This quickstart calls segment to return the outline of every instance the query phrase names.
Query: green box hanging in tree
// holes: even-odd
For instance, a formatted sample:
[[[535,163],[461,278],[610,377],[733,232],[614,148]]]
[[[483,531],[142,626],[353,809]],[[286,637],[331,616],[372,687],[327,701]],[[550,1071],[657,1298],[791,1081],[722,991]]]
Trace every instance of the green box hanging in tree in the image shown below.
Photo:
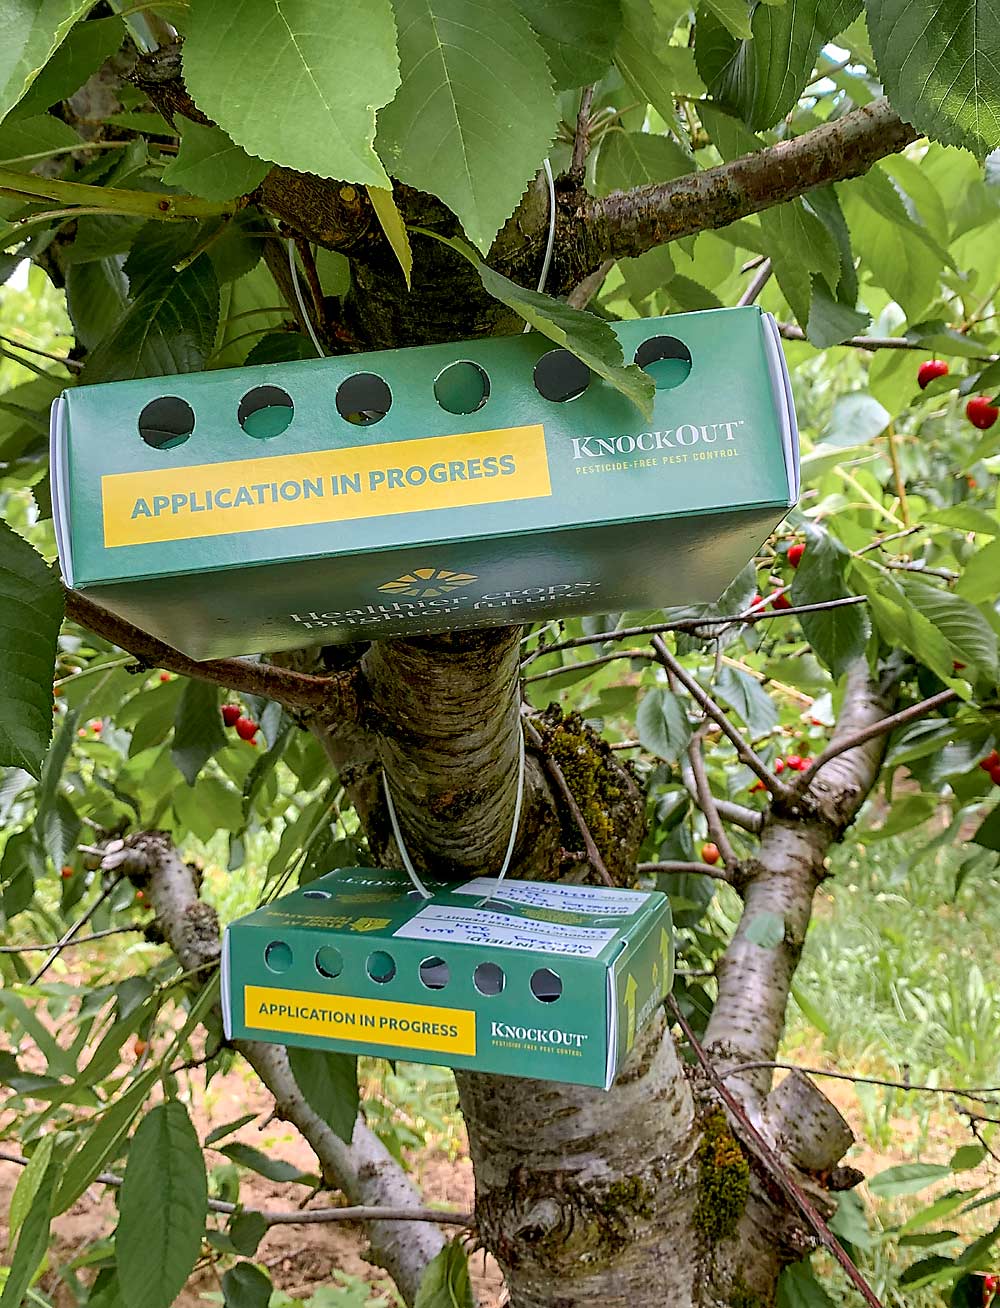
[[[420,896],[404,872],[352,867],[329,874],[229,925],[224,939],[222,973],[225,1036],[381,1056],[526,1077],[609,1088],[643,1027],[672,986],[674,952],[669,900],[661,893],[478,878],[463,884],[429,882],[432,898]]]
[[[627,359],[636,359],[657,381],[652,422],[576,358],[534,334],[71,389],[55,401],[52,424],[53,504],[62,570],[67,585],[196,658],[578,615],[715,601],[799,495],[798,441],[787,371],[774,319],[753,306],[613,324]]]

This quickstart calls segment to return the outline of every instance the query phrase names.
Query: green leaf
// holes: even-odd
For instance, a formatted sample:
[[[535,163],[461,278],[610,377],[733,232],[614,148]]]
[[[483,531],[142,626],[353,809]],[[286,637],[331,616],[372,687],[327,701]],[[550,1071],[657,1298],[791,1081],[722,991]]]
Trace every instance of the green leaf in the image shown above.
[[[43,114],[54,104],[66,99],[79,89],[122,44],[125,34],[124,25],[118,15],[76,23],[41,70],[11,115],[18,119],[34,114]]]
[[[245,195],[254,190],[272,168],[271,162],[250,155],[238,145],[219,127],[206,125],[184,119],[179,152],[163,171],[162,178],[165,184],[211,200],[226,200]]]
[[[205,1137],[204,1146],[209,1147],[247,1124],[255,1119],[258,1114],[251,1112],[233,1121],[222,1124],[214,1129]]]
[[[156,1069],[152,1069],[138,1078],[129,1089],[105,1109],[95,1124],[89,1123],[88,1133],[63,1168],[54,1206],[55,1215],[63,1212],[73,1205],[110,1158],[114,1157],[132,1122],[141,1109],[157,1077]]]
[[[954,1274],[957,1260],[936,1254],[912,1264],[903,1271],[899,1278],[899,1285],[914,1288],[947,1278]]]
[[[623,25],[614,54],[615,63],[627,85],[643,104],[648,103],[653,106],[667,124],[679,132],[674,98],[680,89],[677,85],[678,71],[670,56],[669,39],[674,15],[670,14],[664,24],[652,0],[623,0]]]
[[[634,403],[646,418],[651,420],[655,383],[634,364],[625,365],[621,344],[608,323],[587,312],[576,309],[542,294],[520,287],[482,262],[461,238],[437,238],[450,245],[474,265],[487,292],[513,309],[534,328],[575,355]]]
[[[225,1308],[267,1308],[273,1291],[272,1283],[267,1275],[251,1263],[241,1262],[224,1274],[222,1281],[223,1296]]]
[[[102,338],[112,333],[128,306],[128,283],[118,260],[112,257],[102,259],[70,263],[66,271],[66,291],[67,307],[78,341],[88,350],[94,349]]]
[[[0,1299],[0,1308],[18,1308],[21,1303],[48,1248],[52,1195],[58,1167],[49,1164],[42,1176],[30,1207],[23,1222]]]
[[[3,0],[0,10],[0,121],[18,103],[48,60],[68,34],[75,22],[92,7],[91,0]]]
[[[823,529],[808,526],[807,531],[807,547],[801,558],[793,580],[791,595],[793,605],[807,605],[843,598],[851,594],[846,582],[846,569],[850,556],[838,540]],[[834,677],[839,679],[853,661],[863,653],[869,630],[863,605],[856,605],[798,615],[802,630],[818,658],[829,668]]]
[[[219,709],[219,689],[212,684],[189,678],[185,684],[174,722],[174,740],[170,755],[189,786],[193,786],[198,774],[209,759],[228,743],[224,730]]]
[[[10,1201],[7,1243],[13,1240],[33,1205],[50,1163],[55,1139],[55,1133],[51,1133],[42,1138],[37,1144],[26,1166],[19,1177]]]
[[[27,542],[4,523],[0,521],[0,766],[20,767],[38,779],[52,732],[52,681],[58,633],[63,613],[63,592],[58,577]]]
[[[273,1159],[251,1146],[238,1142],[222,1147],[221,1152],[237,1164],[247,1167],[272,1181],[279,1182],[301,1181],[308,1178],[306,1174],[292,1164],[280,1159]]]
[[[784,939],[785,929],[785,920],[780,914],[768,911],[759,913],[750,919],[744,934],[746,940],[768,950],[776,948]]]
[[[414,1308],[474,1308],[474,1301],[468,1269],[467,1257],[460,1238],[455,1238],[442,1249],[427,1266],[417,1292]]]
[[[262,364],[281,363],[316,358],[316,350],[309,337],[300,332],[288,332],[283,331],[270,333],[262,337],[247,354],[244,365],[248,367]]]
[[[545,53],[557,90],[572,89],[600,80],[607,71],[622,22],[621,0],[515,0],[516,6],[535,32]]]
[[[981,158],[1000,145],[1000,103],[996,75],[1000,60],[1000,4],[995,0],[949,0],[931,5],[912,4],[907,0],[866,0],[869,32],[879,74],[894,108],[921,132],[945,144],[965,146]]]
[[[973,604],[995,601],[997,592],[997,578],[1000,574],[1000,539],[980,549],[966,564],[957,586],[957,593]]]
[[[866,313],[861,313],[834,298],[824,279],[814,275],[812,282],[812,293],[805,331],[810,343],[818,349],[824,349],[842,342],[855,335],[862,333],[870,324],[870,316]]]
[[[928,1205],[913,1213],[900,1228],[900,1233],[908,1233],[922,1228],[949,1216],[958,1209],[972,1196],[976,1194],[978,1190],[951,1190]]]
[[[249,1210],[238,1213],[231,1219],[228,1230],[229,1237],[236,1251],[246,1257],[253,1257],[260,1242],[269,1229],[268,1221],[260,1211]]]
[[[205,1167],[201,1146],[183,1103],[173,1100],[155,1106],[142,1121],[132,1140],[119,1201],[120,1214],[115,1243],[119,1279],[126,1308],[168,1308],[180,1292],[197,1259],[204,1230],[208,1197]]]
[[[972,842],[984,848],[995,851],[1000,851],[1000,806],[993,809],[982,822],[972,837]]]
[[[819,1284],[808,1261],[803,1261],[786,1267],[779,1278],[776,1301],[776,1308],[834,1308],[834,1303]]]
[[[770,128],[794,108],[808,82],[821,47],[854,17],[860,7],[860,0],[797,0],[783,5],[757,4],[751,10],[752,40],[738,41],[716,15],[702,11],[696,26],[695,49],[698,68],[714,98],[728,111],[736,113],[753,129]]]
[[[943,680],[952,679],[954,658],[947,640],[927,618],[909,602],[900,586],[881,570],[859,559],[852,562],[851,575],[868,598],[870,614],[883,640],[891,648],[900,646],[910,652],[917,661],[928,667]]]
[[[96,347],[87,360],[86,377],[87,382],[125,380],[137,377],[166,375],[201,370],[214,345],[219,317],[219,287],[211,260],[203,255],[178,274],[167,264],[149,276],[117,325]]]
[[[942,1178],[951,1174],[951,1169],[947,1164],[909,1163],[895,1166],[877,1174],[869,1179],[867,1183],[869,1191],[878,1198],[893,1199],[918,1192]]]
[[[636,715],[636,728],[639,739],[645,749],[654,755],[675,763],[691,739],[692,731],[681,700],[666,688],[657,687],[647,692],[640,703]]]
[[[724,25],[733,36],[742,39],[750,39],[752,34],[749,7],[746,0],[704,0],[703,9]]]
[[[440,197],[457,215],[469,240],[485,254],[499,229],[514,210],[549,149],[558,123],[558,105],[542,45],[512,0],[493,0],[470,11],[466,0],[395,0],[402,82],[394,101],[379,114],[378,148],[390,172],[401,181]]]
[[[393,250],[402,271],[407,288],[410,290],[413,258],[407,230],[395,202],[392,191],[368,185],[367,191],[377,218],[383,231]]]
[[[761,218],[761,229],[768,242],[779,286],[800,323],[806,328],[810,315],[810,304],[815,274],[829,285],[835,284],[840,274],[840,251],[826,224],[799,199],[768,210]]]
[[[960,596],[914,574],[900,578],[904,592],[917,609],[928,618],[950,644],[958,660],[976,668],[985,675],[995,679],[997,671],[997,636],[984,615],[972,604]]]
[[[968,1144],[959,1147],[952,1156],[949,1165],[953,1172],[973,1169],[979,1166],[986,1156],[986,1149],[980,1144]]]
[[[339,0],[333,9],[323,0],[237,0],[223,6],[211,0],[193,0],[182,54],[185,83],[200,108],[248,153],[297,170],[347,182],[391,188],[391,183],[374,149],[375,111],[390,102],[400,82],[393,15],[389,0]]]
[[[642,132],[610,131],[602,140],[596,168],[596,188],[598,195],[605,196],[614,191],[622,191],[647,184],[664,182],[693,171],[694,163],[685,151],[669,137]]]
[[[293,1046],[288,1049],[289,1064],[296,1081],[308,1103],[345,1143],[350,1144],[358,1114],[359,1099],[356,1056],[302,1048]]]
[[[735,711],[744,721],[754,737],[762,736],[772,730],[778,721],[778,713],[773,701],[757,679],[739,670],[726,665],[721,669],[716,682],[716,694]]]
[[[208,775],[200,777],[196,786],[193,782],[187,787],[178,787],[172,798],[173,809],[179,823],[202,841],[209,841],[217,831],[237,831],[243,824],[243,805],[241,793],[219,776]],[[197,760],[198,752],[192,752],[187,765],[192,768]],[[197,751],[197,744],[193,741],[192,750]]]
[[[923,521],[952,528],[963,533],[970,532],[996,537],[1000,535],[1000,522],[993,516],[982,509],[968,505],[957,505],[947,508],[928,511],[922,515]]]

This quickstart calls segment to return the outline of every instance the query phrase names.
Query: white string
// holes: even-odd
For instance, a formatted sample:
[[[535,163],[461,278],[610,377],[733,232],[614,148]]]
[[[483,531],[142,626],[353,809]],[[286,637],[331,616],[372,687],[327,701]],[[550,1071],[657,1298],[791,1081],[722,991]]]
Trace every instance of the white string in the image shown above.
[[[524,790],[525,772],[525,740],[523,726],[519,730],[519,747],[518,770],[515,803],[511,831],[500,872],[497,877],[497,889],[510,867],[519,829]],[[405,869],[417,891],[426,899],[432,897],[416,871],[406,848],[393,801],[387,776],[383,767],[382,779],[391,828]],[[482,903],[488,902],[489,896]]]
[[[299,275],[295,257],[295,247],[293,239],[287,239],[287,245],[290,271],[294,290],[299,307],[309,335],[319,357],[324,358],[325,354],[312,323],[300,285]]]
[[[537,287],[539,294],[543,291],[551,265],[554,247],[556,216],[556,204],[554,182],[550,161],[547,157],[543,162],[548,186],[549,204],[549,218],[547,242],[541,271]],[[531,324],[526,322],[522,334],[526,333],[531,330]]]

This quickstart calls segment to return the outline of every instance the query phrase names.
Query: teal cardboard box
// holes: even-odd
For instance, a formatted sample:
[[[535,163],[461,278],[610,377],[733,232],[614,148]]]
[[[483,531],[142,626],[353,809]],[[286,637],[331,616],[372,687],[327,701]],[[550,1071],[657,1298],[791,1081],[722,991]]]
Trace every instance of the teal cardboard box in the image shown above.
[[[568,616],[715,601],[799,495],[798,440],[786,366],[774,320],[753,306],[612,324],[627,357],[641,363],[657,382],[653,421],[571,355],[535,334],[75,388],[58,398],[52,414],[52,495],[61,565],[66,584],[197,659]]]
[[[420,897],[404,872],[352,867],[331,873],[229,925],[223,943],[222,988],[225,1036],[609,1088],[641,1029],[671,989],[674,954],[669,900],[661,893],[478,878],[461,885],[429,882],[433,898]]]

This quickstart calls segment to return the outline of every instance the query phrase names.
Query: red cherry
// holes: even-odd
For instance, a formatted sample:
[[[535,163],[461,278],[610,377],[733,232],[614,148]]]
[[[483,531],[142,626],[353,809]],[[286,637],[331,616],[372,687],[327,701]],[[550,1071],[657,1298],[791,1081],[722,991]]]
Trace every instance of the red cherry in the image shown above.
[[[702,846],[701,853],[701,858],[703,862],[710,865],[714,865],[718,863],[721,856],[718,846],[714,842],[709,842]]]
[[[95,734],[100,734],[103,729],[103,722],[99,720],[89,723],[91,731]]]
[[[797,569],[806,548],[805,543],[797,542],[791,545],[787,552],[787,558],[789,563],[792,567]]]
[[[786,593],[780,592],[773,595],[771,601],[772,608],[776,610],[786,610],[792,608],[792,604]]]
[[[221,707],[221,714],[226,727],[233,727],[242,715],[242,711],[238,705],[234,704],[226,704]]]
[[[989,774],[992,782],[996,785],[1000,785],[1000,763],[990,769]]]
[[[774,764],[774,769],[775,773],[780,774],[785,769],[786,765],[785,760],[779,757],[776,760]]]
[[[982,759],[981,759],[978,765],[983,771],[990,772],[994,768],[1000,766],[1000,753],[995,749]]]
[[[758,610],[766,606],[767,601],[757,593],[749,605],[750,611]]]
[[[136,1058],[140,1058],[145,1054],[149,1047],[149,1045],[147,1041],[137,1037],[134,1042],[133,1048]]]
[[[957,661],[953,661],[953,672],[957,673],[966,669],[967,665],[965,663],[955,660]]]
[[[259,729],[258,724],[251,719],[241,716],[236,719],[234,724],[237,735],[244,741],[251,741],[253,737]]]
[[[932,359],[920,364],[917,377],[919,387],[923,389],[927,387],[929,383],[939,377],[947,375],[950,370],[948,364],[942,360]]]
[[[167,672],[161,672],[159,675],[159,679],[162,684],[171,680],[171,675]]]
[[[994,1274],[989,1274],[984,1277],[983,1287],[984,1293],[989,1294],[995,1293],[1000,1287],[1000,1275]]]
[[[979,395],[970,399],[966,406],[966,415],[972,425],[981,430],[985,430],[991,428],[1000,416],[1000,409],[992,404],[988,397]]]
[[[61,697],[64,693],[63,689],[60,685],[55,685],[53,689],[53,694],[55,698]]]
[[[804,761],[801,756],[795,754],[787,756],[786,765],[793,770],[802,770],[803,763]]]
[[[74,874],[74,870],[70,865],[66,865],[61,868],[60,874],[63,880],[68,880],[72,878]]]
[[[813,716],[810,720],[812,726],[822,727],[824,724],[821,720]]]
[[[85,738],[87,734],[86,730],[83,728],[77,729],[77,734],[79,738]]]
[[[137,890],[135,894],[135,898],[136,902],[141,903],[145,902],[145,893],[141,890]]]
[[[759,780],[749,788],[749,793],[761,792],[766,790],[766,787],[763,781]]]

